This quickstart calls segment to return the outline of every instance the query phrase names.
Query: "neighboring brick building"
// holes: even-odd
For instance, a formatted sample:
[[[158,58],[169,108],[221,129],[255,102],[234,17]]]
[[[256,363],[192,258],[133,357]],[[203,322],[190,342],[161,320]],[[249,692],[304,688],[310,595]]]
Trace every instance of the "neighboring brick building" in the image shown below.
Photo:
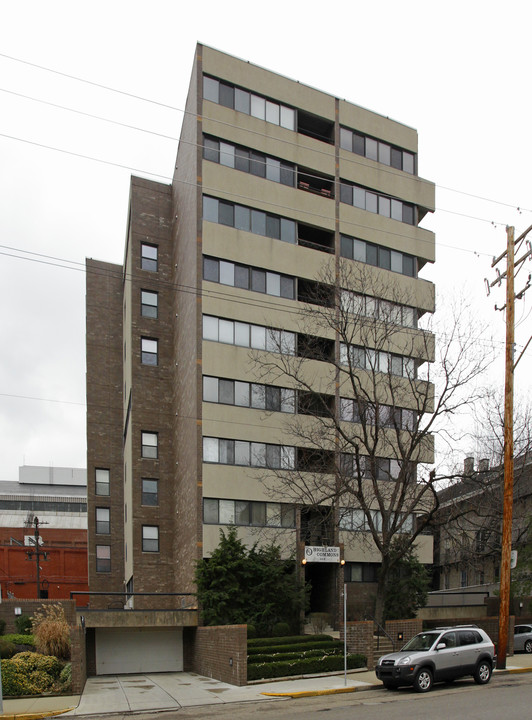
[[[306,358],[311,344],[298,328],[298,312],[311,297],[320,270],[344,263],[356,265],[361,273],[388,284],[387,296],[372,297],[373,307],[386,308],[406,331],[396,347],[380,354],[405,387],[410,365],[405,348],[412,337],[421,337],[417,317],[434,309],[434,286],[417,275],[426,262],[434,262],[434,235],[417,224],[434,206],[434,185],[417,176],[417,133],[404,125],[199,44],[195,57],[172,185],[132,177],[124,265],[87,260],[87,409],[90,591],[126,593],[122,596],[93,595],[90,608],[125,605],[136,610],[174,608],[179,601],[170,593],[194,593],[194,565],[218,546],[220,529],[236,523],[244,541],[274,540],[301,560],[306,545],[333,545],[342,550],[353,607],[359,588],[369,597],[374,586],[380,554],[362,542],[343,542],[356,530],[367,538],[367,529],[342,524],[322,533],[319,514],[270,493],[262,481],[265,468],[292,468],[306,458],[304,448],[283,444],[286,413],[305,412],[297,392],[279,381],[265,385],[252,352],[275,353],[274,337],[290,356]],[[314,582],[313,609],[335,612],[344,570],[338,563],[308,564],[304,573]],[[310,359],[312,389],[327,394],[340,415],[340,396],[327,363]],[[419,537],[418,553],[422,562],[432,562],[432,538]],[[322,342],[339,356],[343,350],[338,336],[325,337]],[[392,301],[398,289],[411,300],[409,307]],[[391,454],[382,459],[391,475]],[[431,447],[423,461],[432,462]]]
[[[69,599],[71,591],[88,591],[86,470],[82,469],[24,466],[19,469],[19,482],[0,482],[0,585],[3,598],[26,599],[38,598],[38,585],[40,598]],[[39,547],[47,555],[39,558],[39,578],[37,578],[37,558],[34,551],[35,541],[36,517],[40,536]],[[78,605],[84,605],[86,601],[80,596],[76,598]]]

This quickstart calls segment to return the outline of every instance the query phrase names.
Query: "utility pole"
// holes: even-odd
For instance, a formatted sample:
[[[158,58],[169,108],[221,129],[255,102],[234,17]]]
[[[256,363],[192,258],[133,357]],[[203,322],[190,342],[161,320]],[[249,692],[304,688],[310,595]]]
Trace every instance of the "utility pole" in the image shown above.
[[[41,557],[45,562],[47,559],[47,552],[41,550],[40,547],[39,519],[35,515],[34,520],[35,527],[34,538],[35,550],[31,550],[27,551],[27,559],[31,561],[35,555],[36,565],[36,577],[37,595],[37,599],[41,599],[40,567]]]
[[[514,227],[507,227],[507,250],[492,261],[492,267],[496,266],[505,255],[507,259],[507,270],[502,275],[497,271],[498,278],[491,283],[487,283],[488,294],[491,287],[496,284],[500,284],[502,279],[506,277],[506,303],[504,307],[495,309],[506,310],[505,378],[504,407],[504,474],[503,519],[501,551],[499,625],[497,660],[497,669],[506,668],[506,660],[508,641],[509,609],[511,566],[514,466],[513,421],[514,373],[516,364],[514,360],[515,306],[514,278],[516,265],[520,266],[525,259],[531,255],[530,245],[527,241],[527,252],[515,262],[515,245],[521,242],[532,228],[532,225],[518,238],[517,243],[514,239]],[[520,299],[530,286],[530,275],[526,287],[516,296]]]

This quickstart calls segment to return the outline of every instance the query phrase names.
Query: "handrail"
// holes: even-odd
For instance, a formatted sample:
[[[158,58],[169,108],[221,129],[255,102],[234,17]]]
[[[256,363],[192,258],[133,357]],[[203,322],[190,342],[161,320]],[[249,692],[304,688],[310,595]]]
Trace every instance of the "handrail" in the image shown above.
[[[393,651],[395,651],[395,642],[391,635],[387,632],[385,628],[377,622],[375,617],[370,613],[366,612],[366,617],[373,621],[374,625],[384,635],[389,639],[392,644]],[[380,636],[377,632],[377,651],[379,648],[379,640]]]

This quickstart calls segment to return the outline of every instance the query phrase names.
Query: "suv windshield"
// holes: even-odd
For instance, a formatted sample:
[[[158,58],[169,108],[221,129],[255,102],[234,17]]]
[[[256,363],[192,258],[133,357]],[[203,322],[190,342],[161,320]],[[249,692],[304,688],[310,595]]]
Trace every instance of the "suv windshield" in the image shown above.
[[[421,633],[412,638],[410,641],[408,641],[402,649],[404,651],[426,651],[430,649],[433,644],[440,633]]]

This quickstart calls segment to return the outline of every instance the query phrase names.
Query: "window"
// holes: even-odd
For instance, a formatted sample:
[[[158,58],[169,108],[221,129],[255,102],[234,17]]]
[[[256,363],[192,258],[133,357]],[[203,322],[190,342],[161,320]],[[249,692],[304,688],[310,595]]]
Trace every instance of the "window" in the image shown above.
[[[205,280],[258,292],[294,300],[295,294],[295,278],[266,271],[208,257],[204,257],[203,270],[203,276]]]
[[[110,534],[110,509],[108,508],[97,507],[95,512],[96,518],[96,534]]]
[[[111,547],[108,545],[96,545],[96,572],[111,572]]]
[[[378,580],[379,565],[376,563],[347,563],[344,567],[344,578],[346,582],[377,582]]]
[[[102,496],[109,496],[110,492],[110,473],[109,469],[105,469],[95,468],[95,494]]]
[[[295,511],[293,506],[287,504],[252,501],[232,500],[205,498],[203,502],[203,522],[207,524],[232,524],[248,526],[295,528]]]
[[[144,552],[159,553],[159,526],[143,525],[142,528],[142,551]]]
[[[141,435],[141,455],[143,458],[147,458],[158,459],[158,437],[157,433],[147,432],[143,431]]]
[[[295,181],[295,166],[291,163],[285,162],[244,147],[233,145],[217,139],[204,136],[204,159],[279,183],[294,187]]]
[[[376,298],[372,296],[367,296],[347,290],[340,290],[340,306],[343,311],[364,317],[373,318],[382,322],[397,325],[413,328],[417,328],[417,311],[415,308]]]
[[[267,99],[263,97],[208,76],[203,77],[203,96],[205,100],[209,100],[213,102],[291,130],[295,130],[295,110],[289,107]]]
[[[146,270],[152,272],[158,272],[158,248],[156,245],[152,245],[144,243],[141,243],[141,269]]]
[[[256,467],[265,467],[277,469],[295,469],[295,448],[289,446],[207,437],[203,437],[203,462],[210,463]]]
[[[236,229],[293,244],[296,242],[296,235],[297,223],[293,220],[269,213],[207,196],[203,197],[203,219],[212,222],[232,227]],[[252,169],[262,167],[258,160],[254,160],[255,164],[251,166],[252,174],[258,175],[258,169],[255,173]]]
[[[416,258],[407,254],[381,247],[365,241],[341,235],[341,248],[340,252],[341,256],[346,258],[351,259],[412,277],[417,277],[417,263]]]
[[[147,338],[143,337],[141,340],[141,363],[146,365],[155,366],[158,364],[158,340],[156,339]]]
[[[144,506],[158,506],[159,503],[158,498],[158,480],[154,479],[143,478],[141,481],[142,485],[141,500],[141,504]]]
[[[340,144],[341,148],[376,161],[385,165],[390,166],[410,174],[414,174],[414,163],[415,155],[411,152],[394,147],[386,143],[342,127],[340,129]]]
[[[412,204],[397,199],[382,195],[368,189],[342,181],[340,185],[340,201],[361,209],[408,224],[413,225],[415,220],[414,207]]]
[[[345,365],[348,365],[354,368],[366,369],[371,372],[385,372],[394,375],[414,379],[416,374],[415,362],[413,358],[388,353],[346,344],[340,343],[340,362]]]
[[[255,408],[281,412],[295,412],[295,391],[287,388],[281,388],[246,382],[203,376],[203,401]]]
[[[295,355],[296,338],[295,333],[283,330],[279,331],[260,326],[204,315],[203,320],[203,339],[261,350],[267,349],[272,352],[280,352],[291,355]],[[272,337],[277,333],[278,341],[267,345],[267,338]]]
[[[141,290],[141,315],[144,317],[157,318],[158,314],[158,293],[153,291]]]

